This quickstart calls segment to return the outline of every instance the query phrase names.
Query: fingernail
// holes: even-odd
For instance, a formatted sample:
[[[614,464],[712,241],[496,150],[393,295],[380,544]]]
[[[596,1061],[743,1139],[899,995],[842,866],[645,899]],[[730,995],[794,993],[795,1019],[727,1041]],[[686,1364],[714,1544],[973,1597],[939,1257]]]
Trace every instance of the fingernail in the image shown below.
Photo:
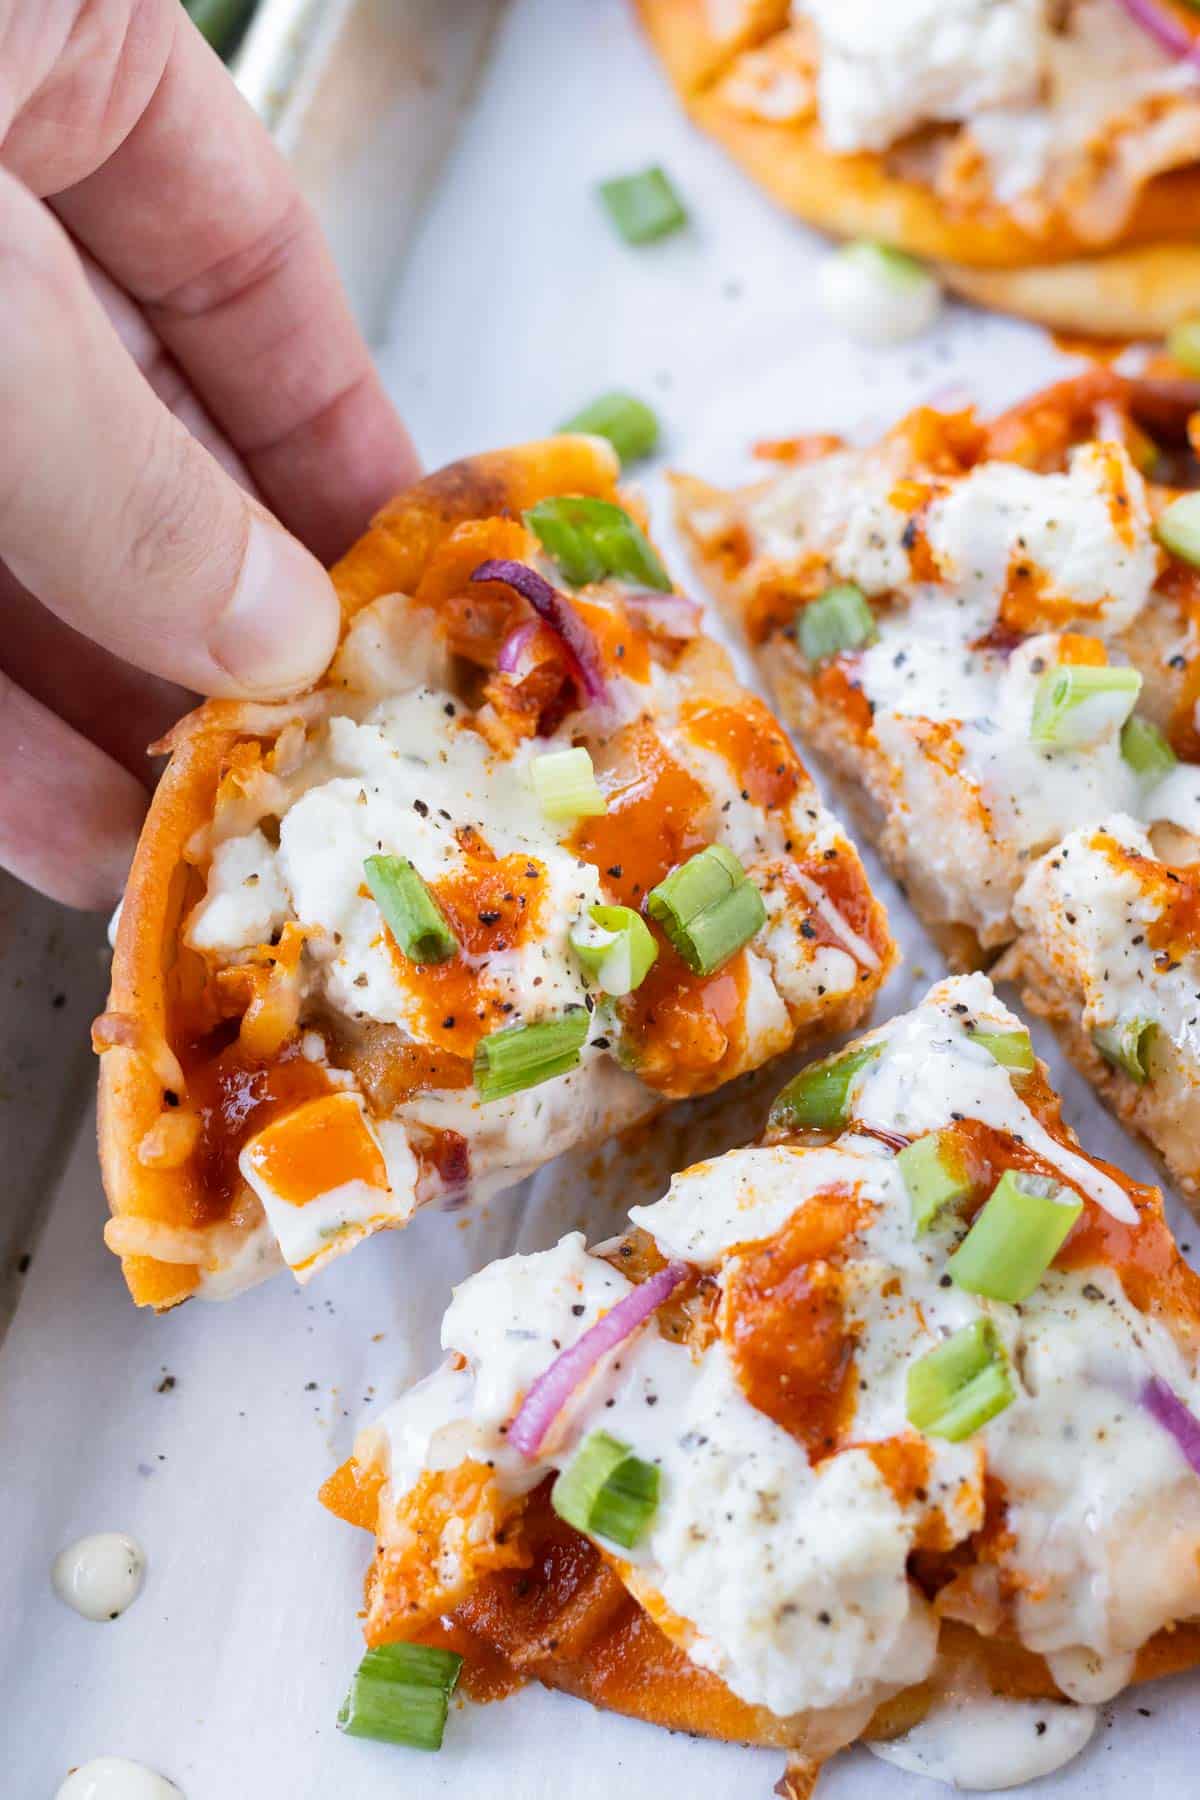
[[[332,582],[320,563],[293,537],[269,519],[252,512],[245,554],[232,599],[213,627],[208,641],[211,656],[247,694],[264,697],[288,694],[313,684],[324,671],[337,645],[340,609]]]

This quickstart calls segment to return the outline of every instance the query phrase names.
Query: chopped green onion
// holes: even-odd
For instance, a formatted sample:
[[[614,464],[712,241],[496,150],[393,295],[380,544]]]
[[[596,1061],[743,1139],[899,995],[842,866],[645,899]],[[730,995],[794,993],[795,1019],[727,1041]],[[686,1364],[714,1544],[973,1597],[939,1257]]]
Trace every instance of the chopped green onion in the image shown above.
[[[580,1063],[580,1053],[589,1031],[589,1013],[584,1006],[573,1006],[559,1018],[505,1028],[482,1039],[475,1049],[473,1070],[474,1084],[483,1102],[504,1098],[570,1071]]]
[[[579,587],[613,577],[666,593],[671,589],[670,578],[646,536],[629,513],[615,503],[590,497],[558,496],[543,499],[523,514],[524,520],[570,584]]]
[[[1132,713],[1142,686],[1142,675],[1134,668],[1067,664],[1051,668],[1042,675],[1035,692],[1030,731],[1031,741],[1044,748],[1091,748],[1118,732]]]
[[[754,936],[766,921],[766,910],[759,889],[750,881],[737,857],[723,846],[711,845],[675,870],[651,891],[646,902],[648,913],[661,925],[674,948],[693,971],[705,976],[714,973]]]
[[[590,754],[586,748],[576,747],[536,756],[531,763],[531,783],[546,819],[557,820],[604,815],[607,809],[606,800],[596,781]]]
[[[363,864],[367,885],[396,943],[406,957],[420,965],[438,964],[457,954],[459,944],[434,896],[408,858],[391,855],[372,855]]]
[[[651,455],[657,445],[660,427],[657,415],[646,403],[634,396],[620,391],[614,391],[599,397],[559,427],[560,432],[588,433],[606,438],[616,451],[623,466]]]
[[[1074,1192],[1046,1178],[1009,1171],[1005,1172],[946,1267],[954,1282],[966,1291],[1015,1305],[1033,1293],[1084,1208]]]
[[[616,997],[625,996],[639,987],[658,957],[658,945],[639,913],[626,906],[597,904],[590,907],[586,915],[569,931],[570,942],[581,964],[603,993]]]
[[[875,1042],[805,1067],[782,1090],[771,1107],[768,1123],[772,1128],[838,1131],[845,1125],[850,1115],[850,1092],[855,1076],[881,1053],[882,1045]]]
[[[877,634],[876,620],[860,587],[847,583],[833,587],[801,610],[798,617],[798,628],[801,650],[810,663],[821,663],[842,652],[859,648],[873,641]]]
[[[1154,1021],[1135,1016],[1114,1025],[1093,1030],[1091,1036],[1095,1047],[1109,1062],[1122,1069],[1138,1084],[1146,1083],[1149,1073],[1146,1061],[1151,1040],[1157,1029]]]
[[[927,1230],[939,1213],[966,1198],[971,1190],[971,1183],[961,1149],[953,1131],[946,1130],[928,1134],[911,1142],[896,1158],[896,1166],[903,1178],[911,1206],[914,1225],[918,1234]]]
[[[1020,1028],[1008,1030],[986,1030],[972,1029],[969,1033],[970,1040],[986,1049],[996,1061],[1015,1075],[1031,1074],[1036,1068],[1036,1058],[1028,1032]]]
[[[1172,359],[1191,375],[1200,377],[1200,318],[1194,317],[1180,321],[1167,336],[1167,350]]]
[[[393,1643],[367,1651],[357,1669],[337,1719],[338,1727],[349,1735],[377,1739],[433,1751],[441,1749],[450,1696],[458,1680],[463,1658],[454,1652],[412,1643]]]
[[[912,1426],[925,1434],[956,1442],[966,1439],[1012,1403],[1016,1395],[1005,1352],[993,1321],[981,1318],[949,1337],[911,1366],[907,1378],[907,1417]]]
[[[550,1493],[553,1510],[577,1530],[609,1539],[627,1548],[634,1548],[646,1534],[658,1507],[659,1468],[634,1456],[628,1446],[601,1430],[590,1433],[568,1466],[558,1476]]]
[[[641,172],[608,180],[599,186],[599,194],[619,234],[629,244],[640,245],[662,238],[687,223],[687,213],[664,170],[656,165]]]
[[[1155,532],[1159,542],[1172,554],[1193,566],[1200,566],[1200,493],[1193,492],[1181,496],[1166,507],[1157,520]]]
[[[1125,761],[1136,774],[1156,777],[1167,774],[1176,764],[1177,758],[1165,736],[1155,724],[1135,712],[1127,721],[1121,732],[1121,752]]]

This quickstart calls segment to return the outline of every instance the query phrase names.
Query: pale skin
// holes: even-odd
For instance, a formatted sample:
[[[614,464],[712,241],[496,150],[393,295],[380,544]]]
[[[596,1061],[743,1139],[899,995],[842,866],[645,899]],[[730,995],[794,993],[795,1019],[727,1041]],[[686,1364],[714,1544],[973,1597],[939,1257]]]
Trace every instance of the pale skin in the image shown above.
[[[373,369],[316,226],[278,152],[176,0],[0,0],[0,866],[70,906],[109,907],[119,897],[149,793],[148,746],[198,694],[275,697],[317,679],[336,643],[337,602],[325,568],[364,527],[373,510],[417,473],[413,448]]]

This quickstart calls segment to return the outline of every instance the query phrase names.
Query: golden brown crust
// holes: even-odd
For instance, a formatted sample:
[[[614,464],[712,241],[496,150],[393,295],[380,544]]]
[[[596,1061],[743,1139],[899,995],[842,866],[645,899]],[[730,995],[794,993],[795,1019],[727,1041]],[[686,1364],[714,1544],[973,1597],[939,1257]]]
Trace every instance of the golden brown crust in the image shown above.
[[[1113,246],[1099,250],[1059,219],[1046,232],[1030,232],[1002,207],[971,214],[950,209],[931,187],[895,172],[880,153],[834,154],[825,148],[816,121],[777,122],[739,112],[716,83],[742,50],[760,43],[786,23],[771,6],[749,9],[744,27],[722,40],[711,30],[707,0],[637,0],[641,20],[689,113],[780,205],[807,223],[838,236],[873,238],[937,262],[947,286],[967,298],[1059,329],[1100,335],[1159,335],[1200,307],[1200,251],[1193,242],[1200,230],[1200,168],[1189,166],[1157,175],[1144,184]]]
[[[602,438],[577,435],[558,437],[468,457],[443,467],[391,501],[376,514],[368,531],[331,570],[346,621],[371,600],[392,592],[411,593],[433,552],[457,525],[469,519],[518,516],[539,499],[554,494],[573,493],[602,497],[613,494],[620,466],[612,447]]]
[[[1026,317],[1051,329],[1103,337],[1164,336],[1181,321],[1200,312],[1200,248],[1193,243],[1147,243],[1097,256],[1019,269],[970,268],[958,263],[942,263],[940,274],[951,291],[984,306]]]
[[[714,81],[738,52],[754,46],[787,25],[791,0],[744,0],[736,9],[730,4],[731,28],[721,33],[713,25],[715,9],[707,0],[634,0],[642,25],[662,60],[675,87],[685,99]]]

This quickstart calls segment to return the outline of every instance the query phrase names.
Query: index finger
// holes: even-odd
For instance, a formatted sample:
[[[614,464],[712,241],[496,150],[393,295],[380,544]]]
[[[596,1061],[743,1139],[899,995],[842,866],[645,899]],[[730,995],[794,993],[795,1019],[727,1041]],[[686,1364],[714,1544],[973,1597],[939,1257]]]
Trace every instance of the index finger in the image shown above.
[[[417,464],[410,441],[383,388],[352,316],[318,226],[268,134],[176,0],[156,0],[173,14],[174,25],[163,73],[131,131],[101,166],[52,201],[71,233],[143,308],[152,326],[244,461],[262,496],[287,526],[328,562],[341,553],[380,504],[416,476]]]

